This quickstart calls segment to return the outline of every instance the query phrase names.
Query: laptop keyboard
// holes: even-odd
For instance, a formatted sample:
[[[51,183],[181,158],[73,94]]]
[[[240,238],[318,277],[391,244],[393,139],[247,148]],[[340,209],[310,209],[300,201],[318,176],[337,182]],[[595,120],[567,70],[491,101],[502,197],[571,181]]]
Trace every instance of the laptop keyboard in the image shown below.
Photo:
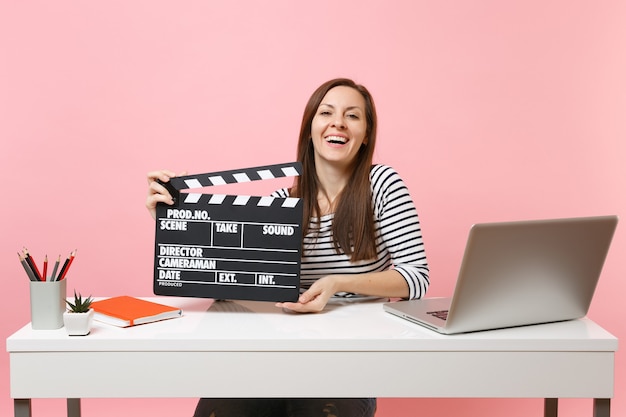
[[[426,313],[430,315],[431,315],[442,320],[447,320],[448,312],[448,310],[440,310],[438,311],[431,311]]]

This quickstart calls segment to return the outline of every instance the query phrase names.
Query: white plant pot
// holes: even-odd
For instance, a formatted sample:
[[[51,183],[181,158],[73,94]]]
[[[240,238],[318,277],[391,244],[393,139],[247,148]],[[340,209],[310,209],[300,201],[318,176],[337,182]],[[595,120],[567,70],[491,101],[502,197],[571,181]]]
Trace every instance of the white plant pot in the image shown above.
[[[94,310],[92,308],[87,312],[83,313],[78,313],[67,311],[63,312],[63,318],[64,326],[68,335],[73,336],[82,336],[90,334],[94,314]]]

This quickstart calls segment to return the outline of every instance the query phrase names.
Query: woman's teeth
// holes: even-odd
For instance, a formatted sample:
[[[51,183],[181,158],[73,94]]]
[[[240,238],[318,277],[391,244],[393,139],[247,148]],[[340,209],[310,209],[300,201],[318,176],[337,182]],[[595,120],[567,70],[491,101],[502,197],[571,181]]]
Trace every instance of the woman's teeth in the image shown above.
[[[343,137],[337,136],[328,136],[327,138],[326,136],[326,141],[330,143],[341,144],[345,144],[347,141],[347,139]]]

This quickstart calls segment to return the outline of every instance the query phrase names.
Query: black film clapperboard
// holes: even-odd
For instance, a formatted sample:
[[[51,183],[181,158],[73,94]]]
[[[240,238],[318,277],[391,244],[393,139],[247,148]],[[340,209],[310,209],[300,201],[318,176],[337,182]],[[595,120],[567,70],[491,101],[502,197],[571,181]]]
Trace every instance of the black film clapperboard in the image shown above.
[[[174,197],[175,205],[158,204],[156,212],[156,228],[154,274],[154,294],[159,295],[197,297],[221,299],[267,301],[296,301],[299,295],[302,225],[302,201],[297,198],[266,197],[179,192],[184,189],[191,189],[301,175],[302,168],[300,163],[289,163],[228,171],[176,177],[163,184]]]

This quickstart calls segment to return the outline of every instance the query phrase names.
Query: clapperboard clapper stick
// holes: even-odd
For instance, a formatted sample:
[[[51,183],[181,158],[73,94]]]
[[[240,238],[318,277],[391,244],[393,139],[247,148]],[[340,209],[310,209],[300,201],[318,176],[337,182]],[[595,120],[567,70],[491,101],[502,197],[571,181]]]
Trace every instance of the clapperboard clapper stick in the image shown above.
[[[295,162],[242,169],[176,177],[163,184],[174,197],[174,205],[158,204],[156,215],[154,278],[154,294],[161,295],[197,297],[220,299],[269,301],[297,301],[299,294],[302,224],[302,201],[297,198],[287,198],[179,192],[185,190],[286,177],[300,176],[302,169],[301,164]]]

